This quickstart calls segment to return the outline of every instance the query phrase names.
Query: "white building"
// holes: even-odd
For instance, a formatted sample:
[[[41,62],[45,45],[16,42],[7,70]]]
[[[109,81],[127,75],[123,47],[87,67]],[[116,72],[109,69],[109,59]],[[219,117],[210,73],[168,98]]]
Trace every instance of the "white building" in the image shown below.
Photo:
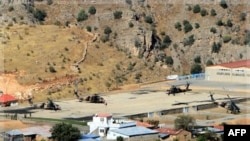
[[[97,114],[93,116],[93,120],[92,122],[88,122],[89,130],[90,128],[90,133],[96,133],[100,135],[100,136],[109,140],[115,140],[120,136],[124,138],[128,138],[131,140],[138,140],[138,138],[142,139],[146,141],[147,139],[151,140],[154,139],[158,139],[158,131],[153,130],[143,127],[136,126],[136,122],[128,120],[120,119],[115,119],[109,114]]]
[[[250,60],[242,60],[240,61],[232,62],[219,64],[211,66],[206,67],[205,74],[206,72],[206,80],[215,81],[234,82],[248,84],[250,84]]]

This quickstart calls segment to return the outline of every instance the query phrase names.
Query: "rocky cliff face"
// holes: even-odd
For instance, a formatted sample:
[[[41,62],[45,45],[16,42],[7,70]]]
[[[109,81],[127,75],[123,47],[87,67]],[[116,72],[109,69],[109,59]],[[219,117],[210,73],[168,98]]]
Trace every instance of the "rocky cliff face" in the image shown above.
[[[249,47],[247,47],[245,42],[248,35],[249,25],[249,9],[245,0],[237,1],[227,1],[226,7],[223,7],[219,1],[210,1],[193,3],[189,2],[156,0],[89,0],[66,2],[68,1],[53,0],[50,5],[44,0],[39,1],[29,0],[1,0],[1,10],[0,23],[9,24],[33,24],[37,22],[33,14],[27,10],[27,5],[46,11],[47,15],[43,24],[52,24],[59,23],[64,26],[66,22],[75,25],[82,29],[88,26],[92,27],[92,31],[100,35],[99,43],[105,35],[103,30],[107,27],[111,27],[112,33],[107,43],[131,55],[146,59],[148,61],[161,61],[164,65],[164,56],[171,56],[173,60],[173,69],[179,73],[189,73],[191,66],[195,64],[194,59],[200,56],[200,64],[204,67],[209,60],[215,64],[224,62],[240,60],[248,58]],[[76,19],[80,10],[84,10],[88,15],[88,19],[79,23]],[[171,43],[163,50],[163,42],[166,35],[170,37]],[[89,6],[94,6],[97,10],[95,15],[88,14]],[[114,18],[114,12],[122,10],[122,16],[119,20]],[[191,31],[186,31],[184,21],[188,21],[192,27]],[[217,53],[213,51],[214,43],[222,45]],[[149,17],[152,18],[152,22],[148,23],[144,21]],[[199,6],[199,12],[193,12],[197,5]],[[179,31],[175,26],[178,22],[181,26]],[[193,44],[187,43],[192,36]],[[216,14],[211,16],[212,9]],[[242,14],[245,14],[244,20],[242,20]],[[213,27],[216,31],[214,32],[210,31]],[[225,38],[230,38],[229,41],[225,41]],[[217,25],[219,21],[221,21],[221,25]]]

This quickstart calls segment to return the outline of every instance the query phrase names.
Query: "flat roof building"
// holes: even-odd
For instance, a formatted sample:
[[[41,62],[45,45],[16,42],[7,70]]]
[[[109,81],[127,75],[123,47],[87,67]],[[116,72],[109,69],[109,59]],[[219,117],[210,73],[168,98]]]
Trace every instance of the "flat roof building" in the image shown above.
[[[226,63],[218,64],[211,66],[207,66],[205,70],[206,76],[206,80],[213,81],[217,81],[232,82],[248,84],[250,84],[250,59],[246,60],[244,60],[232,62]]]

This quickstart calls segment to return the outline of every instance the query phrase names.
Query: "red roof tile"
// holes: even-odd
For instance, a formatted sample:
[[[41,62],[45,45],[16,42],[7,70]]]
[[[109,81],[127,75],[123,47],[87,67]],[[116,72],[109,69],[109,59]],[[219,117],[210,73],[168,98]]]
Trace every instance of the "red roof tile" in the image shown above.
[[[222,66],[228,68],[234,68],[245,67],[250,68],[250,59],[246,60],[244,60],[233,62],[225,63],[214,65],[215,66]]]
[[[14,97],[8,94],[4,94],[0,96],[0,103],[10,102],[12,101],[16,101],[18,100]]]
[[[224,126],[219,125],[215,125],[214,128],[219,129],[223,131],[224,130]]]
[[[155,130],[159,131],[158,132],[167,134],[172,135],[176,135],[180,133],[183,129],[177,130],[175,130],[171,128],[159,128]]]
[[[97,117],[111,117],[113,115],[105,113],[104,113],[100,113],[95,115]]]
[[[155,126],[153,125],[152,125],[146,122],[142,122],[138,121],[136,123],[137,126],[147,127],[145,128],[151,128]]]

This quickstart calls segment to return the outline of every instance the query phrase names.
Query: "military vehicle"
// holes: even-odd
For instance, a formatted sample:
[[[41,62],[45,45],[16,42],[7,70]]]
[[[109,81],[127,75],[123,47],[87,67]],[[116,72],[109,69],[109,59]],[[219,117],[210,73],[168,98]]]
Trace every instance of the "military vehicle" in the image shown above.
[[[98,94],[94,94],[90,96],[87,96],[85,99],[85,101],[92,103],[105,103],[105,99]]]
[[[175,96],[176,93],[186,92],[187,91],[191,91],[191,89],[189,89],[189,87],[191,83],[190,82],[186,82],[186,83],[175,85],[171,85],[170,89],[167,90],[167,93],[168,95],[173,94]],[[184,84],[185,88],[186,89],[181,89],[180,86],[183,86]]]
[[[56,110],[61,110],[61,107],[57,104],[55,104],[49,97],[48,100],[46,103],[44,102],[37,108],[48,110],[53,110],[58,111]]]

